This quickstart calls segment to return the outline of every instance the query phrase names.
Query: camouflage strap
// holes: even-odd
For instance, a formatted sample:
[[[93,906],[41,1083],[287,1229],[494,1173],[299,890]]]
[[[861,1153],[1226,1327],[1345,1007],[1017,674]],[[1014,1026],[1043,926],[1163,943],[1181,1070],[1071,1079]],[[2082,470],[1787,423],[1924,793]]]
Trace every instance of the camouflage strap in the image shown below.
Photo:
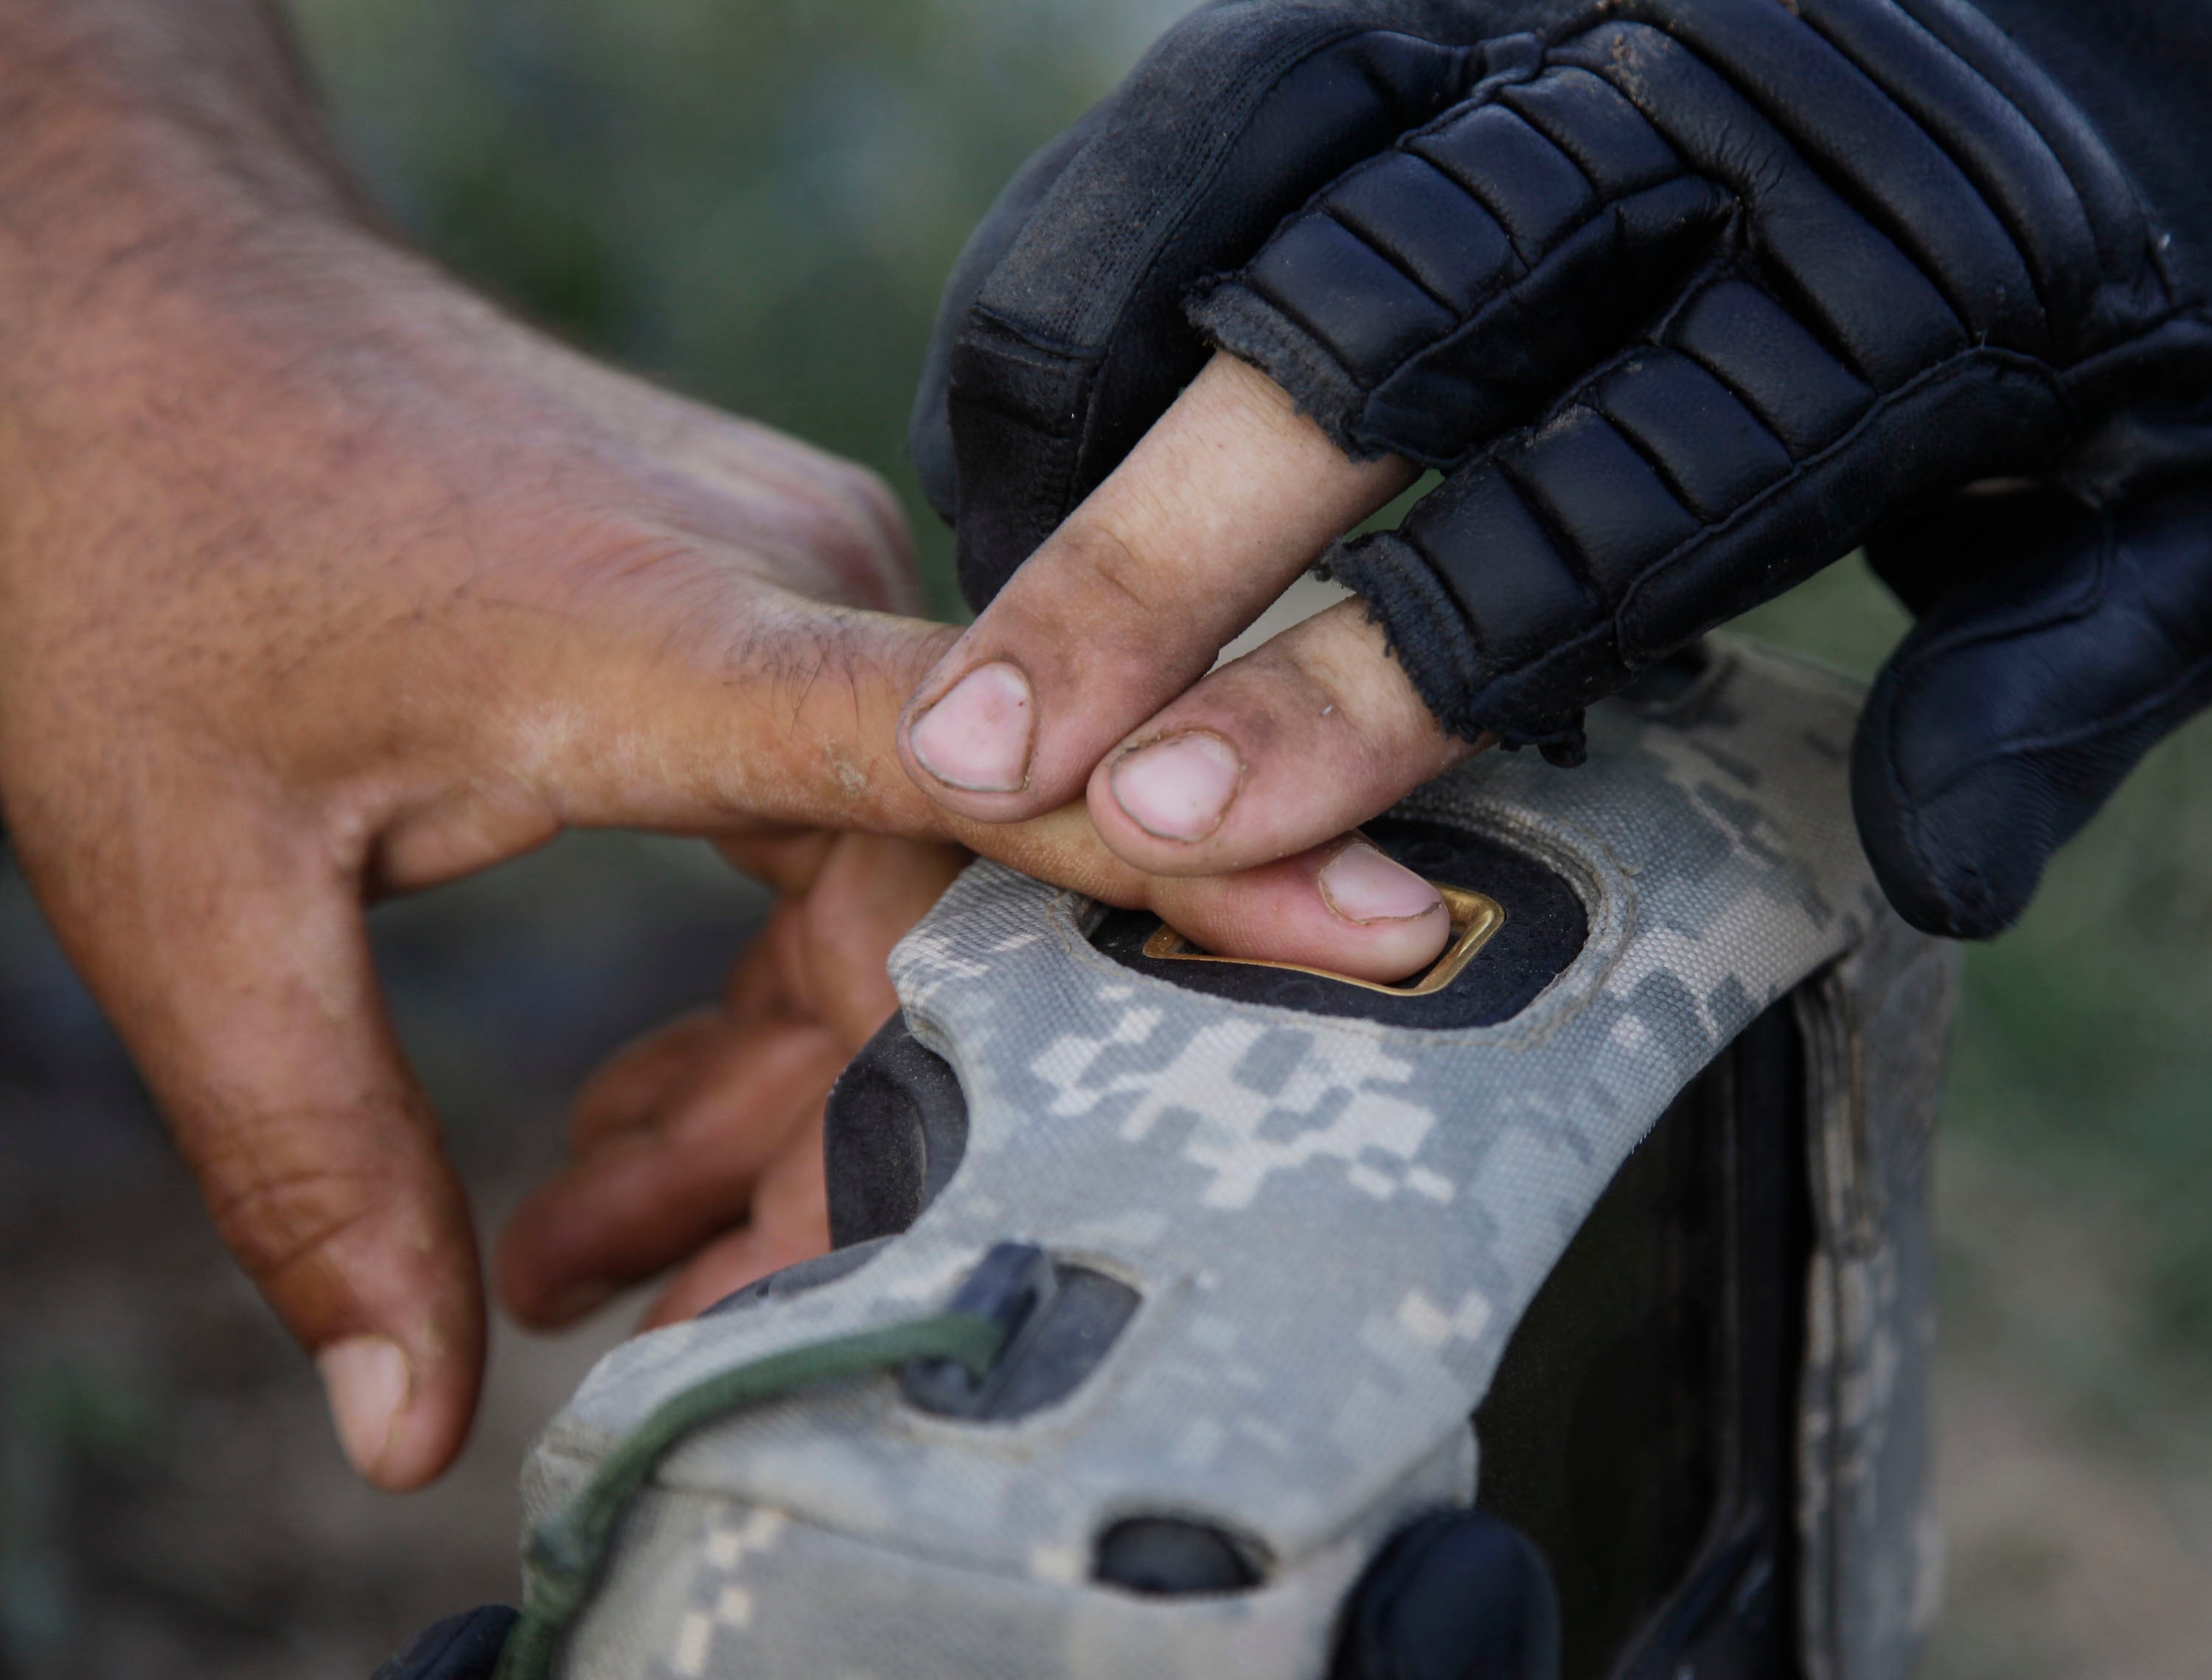
[[[495,1680],[547,1680],[556,1650],[593,1591],[627,1503],[665,1456],[692,1432],[735,1412],[805,1387],[891,1370],[914,1359],[951,1360],[981,1376],[1000,1353],[1006,1334],[1002,1325],[968,1312],[950,1312],[781,1351],[703,1380],[664,1402],[609,1456],[582,1494],[564,1512],[538,1527],[527,1548],[531,1574],[522,1616],[503,1650]]]

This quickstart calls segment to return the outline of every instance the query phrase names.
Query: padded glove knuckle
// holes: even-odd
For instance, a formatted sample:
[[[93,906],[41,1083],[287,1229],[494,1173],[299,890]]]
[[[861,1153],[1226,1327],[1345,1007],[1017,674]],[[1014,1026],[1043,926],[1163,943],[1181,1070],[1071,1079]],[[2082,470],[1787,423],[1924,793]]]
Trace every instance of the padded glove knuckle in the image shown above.
[[[1984,474],[2043,471],[2059,457],[2115,356],[2141,363],[2176,311],[2139,205],[2084,122],[2004,38],[1929,0],[1944,33],[1888,0],[1631,0],[1561,26],[1471,87],[1468,98],[1313,196],[1244,269],[1212,283],[1191,313],[1212,341],[1267,368],[1353,454],[1394,453],[1465,476],[1467,483],[1395,533],[1341,549],[1330,563],[1370,604],[1430,707],[1450,728],[1571,752],[1575,711],[1688,638],[1781,590],[1854,546],[1887,509]],[[1422,620],[1446,601],[1453,616],[1442,629]],[[2203,356],[2203,321],[2182,323]],[[1442,587],[1409,587],[1416,567]]]

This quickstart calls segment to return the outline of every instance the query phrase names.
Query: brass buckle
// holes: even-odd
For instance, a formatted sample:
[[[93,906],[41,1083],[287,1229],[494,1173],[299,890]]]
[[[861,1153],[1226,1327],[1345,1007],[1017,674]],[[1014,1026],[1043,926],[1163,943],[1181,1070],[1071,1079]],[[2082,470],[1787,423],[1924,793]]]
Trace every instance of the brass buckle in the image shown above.
[[[1157,960],[1230,964],[1297,972],[1394,996],[1426,996],[1441,991],[1451,983],[1502,927],[1506,917],[1500,904],[1481,892],[1432,882],[1446,905],[1454,937],[1437,963],[1416,981],[1390,984],[1370,982],[1304,965],[1223,957],[1202,950],[1164,923],[1145,941],[1141,954]]]

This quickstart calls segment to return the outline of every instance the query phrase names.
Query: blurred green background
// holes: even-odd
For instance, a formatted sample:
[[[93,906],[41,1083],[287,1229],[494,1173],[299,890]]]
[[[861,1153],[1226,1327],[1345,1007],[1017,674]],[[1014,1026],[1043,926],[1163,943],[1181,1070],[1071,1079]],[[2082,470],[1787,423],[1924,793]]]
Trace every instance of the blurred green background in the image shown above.
[[[908,496],[939,610],[952,612],[948,544],[915,494],[900,440],[939,283],[968,229],[1018,161],[1107,87],[1179,6],[1164,0],[302,0],[296,8],[346,146],[384,204],[442,260],[532,318],[619,362],[866,460]],[[1925,1671],[1953,1680],[2212,1674],[2212,734],[2198,727],[2156,753],[2112,809],[2059,861],[2025,926],[1968,960],[1968,995],[1939,1160],[1944,1237],[1943,1495],[1952,1539],[1949,1598]],[[396,1504],[354,1489],[327,1440],[313,1380],[225,1264],[106,1032],[13,880],[0,880],[0,1677],[365,1677],[406,1630],[466,1603],[512,1594],[513,1479],[524,1442],[622,1318],[552,1346],[501,1334],[487,1418],[459,1473],[434,1494]],[[759,898],[696,847],[592,836],[486,880],[378,913],[378,947],[408,1041],[450,1121],[454,1152],[489,1218],[554,1158],[563,1097],[597,1054],[708,991],[759,916]],[[1755,616],[1753,631],[1870,672],[1904,623],[1861,567],[1850,562]]]

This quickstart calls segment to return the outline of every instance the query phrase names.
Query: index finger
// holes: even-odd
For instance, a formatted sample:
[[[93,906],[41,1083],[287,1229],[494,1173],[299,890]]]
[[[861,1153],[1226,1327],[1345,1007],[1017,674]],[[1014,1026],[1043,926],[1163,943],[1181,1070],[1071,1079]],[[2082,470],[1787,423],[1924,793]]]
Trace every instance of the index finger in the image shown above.
[[[1177,882],[1131,867],[1106,847],[1082,804],[1079,774],[1061,806],[1017,825],[981,820],[932,801],[901,768],[894,750],[894,721],[915,679],[945,651],[950,630],[894,617],[823,606],[781,592],[755,589],[744,603],[751,620],[745,640],[696,650],[684,640],[595,627],[542,659],[544,703],[525,705],[514,755],[526,762],[526,807],[566,825],[639,827],[726,838],[772,833],[777,825],[817,825],[921,839],[951,840],[1028,873],[1121,906],[1151,908],[1200,942],[1228,953],[1295,961],[1380,981],[1394,980],[1433,959],[1448,934],[1414,878],[1346,863],[1366,892],[1334,896],[1322,877],[1343,848],[1333,844],[1245,875]],[[437,813],[386,840],[386,872],[397,885],[419,885],[484,861],[475,825],[443,829]],[[594,646],[596,637],[619,644],[612,655]],[[1349,465],[1323,441],[1339,468]],[[591,681],[577,679],[589,657]]]
[[[1030,560],[917,688],[900,726],[901,758],[918,785],[948,812],[1000,823],[1041,814],[1077,795],[1098,759],[1121,738],[1202,676],[1219,652],[1336,539],[1411,483],[1416,469],[1400,459],[1354,462],[1266,375],[1232,357],[1218,355],[1123,463]]]

